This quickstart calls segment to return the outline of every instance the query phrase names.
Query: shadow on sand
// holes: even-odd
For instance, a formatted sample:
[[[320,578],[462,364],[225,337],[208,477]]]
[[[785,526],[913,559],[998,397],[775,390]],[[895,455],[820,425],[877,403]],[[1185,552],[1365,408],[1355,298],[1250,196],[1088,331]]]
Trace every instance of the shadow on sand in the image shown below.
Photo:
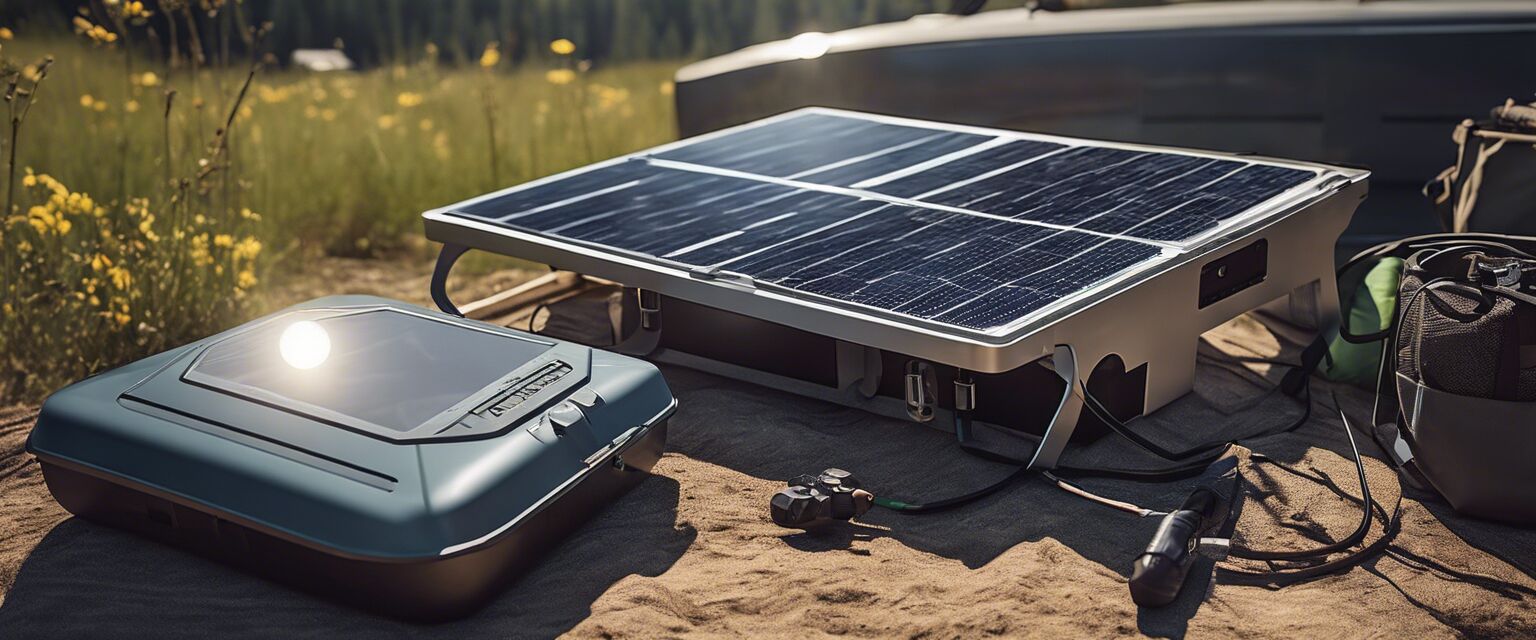
[[[651,477],[596,517],[484,609],[461,621],[427,626],[398,622],[334,604],[180,551],[74,517],[58,525],[39,544],[24,563],[0,610],[0,626],[8,637],[84,637],[112,635],[112,629],[161,629],[166,636],[212,637],[229,634],[273,637],[314,635],[322,629],[344,629],[362,636],[545,637],[557,636],[589,616],[591,604],[615,583],[629,575],[655,576],[667,571],[693,542],[695,531],[675,527],[679,487],[671,478]],[[177,609],[193,609],[205,615],[187,616],[203,625],[197,629],[176,627]]]

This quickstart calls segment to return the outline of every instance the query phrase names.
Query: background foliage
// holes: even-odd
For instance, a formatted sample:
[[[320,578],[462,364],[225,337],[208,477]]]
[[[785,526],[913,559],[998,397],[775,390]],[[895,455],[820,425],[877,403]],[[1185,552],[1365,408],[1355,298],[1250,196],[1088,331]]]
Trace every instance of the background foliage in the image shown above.
[[[474,62],[487,43],[498,42],[510,63],[551,59],[546,43],[555,38],[569,38],[581,46],[578,56],[600,63],[705,57],[806,31],[829,31],[948,10],[949,0],[311,0],[244,0],[242,17],[249,25],[271,20],[275,28],[268,40],[269,49],[284,62],[294,48],[330,48],[340,39],[347,54],[361,64],[372,66],[417,60],[426,43],[436,43],[450,62]],[[34,29],[65,23],[81,3],[77,0],[0,0],[0,21]],[[201,31],[207,35],[228,27],[238,33],[240,24],[227,26],[200,14]],[[163,14],[150,22],[165,47],[170,31]],[[1023,0],[1001,0],[987,3],[988,9],[1023,6]],[[243,43],[233,43],[235,54],[243,50]]]

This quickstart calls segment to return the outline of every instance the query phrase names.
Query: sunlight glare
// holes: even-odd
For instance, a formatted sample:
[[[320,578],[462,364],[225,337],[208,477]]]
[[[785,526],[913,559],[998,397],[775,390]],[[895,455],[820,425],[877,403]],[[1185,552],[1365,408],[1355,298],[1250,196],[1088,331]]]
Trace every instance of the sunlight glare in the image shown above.
[[[806,32],[793,37],[787,43],[790,53],[796,57],[807,60],[821,57],[830,49],[832,42],[831,36],[820,32]]]
[[[303,320],[294,323],[285,328],[280,338],[279,349],[283,360],[292,367],[302,370],[312,369],[324,363],[328,357],[331,347],[329,336],[323,327],[313,321]]]

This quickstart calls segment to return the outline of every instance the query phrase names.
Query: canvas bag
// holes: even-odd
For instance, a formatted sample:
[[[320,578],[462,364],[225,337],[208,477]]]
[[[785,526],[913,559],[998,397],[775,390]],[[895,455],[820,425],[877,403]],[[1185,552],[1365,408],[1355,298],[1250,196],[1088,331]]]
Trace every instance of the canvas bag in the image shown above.
[[[1439,242],[1419,239],[1412,254],[1404,261],[1394,325],[1385,337],[1373,435],[1413,483],[1437,491],[1460,513],[1518,524],[1536,524],[1536,466],[1529,458],[1536,449],[1536,238],[1441,235]]]
[[[1445,230],[1458,233],[1471,232],[1536,235],[1536,106],[1516,103],[1510,100],[1490,112],[1490,119],[1480,122],[1465,120],[1454,130],[1452,138],[1458,147],[1457,161],[1424,186],[1423,192],[1435,208]]]

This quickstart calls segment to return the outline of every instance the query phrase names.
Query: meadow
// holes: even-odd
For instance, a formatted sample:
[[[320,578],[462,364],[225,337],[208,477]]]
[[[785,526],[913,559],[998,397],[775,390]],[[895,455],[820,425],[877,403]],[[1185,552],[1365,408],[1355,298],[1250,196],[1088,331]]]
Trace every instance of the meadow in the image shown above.
[[[510,66],[489,46],[473,64],[448,65],[430,43],[407,62],[356,72],[310,73],[239,61],[211,68],[146,59],[115,43],[93,42],[88,31],[83,37],[0,40],[9,92],[7,121],[22,113],[16,137],[6,134],[4,153],[14,152],[15,186],[0,245],[5,254],[5,300],[0,322],[0,399],[32,400],[73,379],[201,336],[262,312],[265,288],[308,275],[306,263],[324,256],[421,259],[419,212],[471,196],[673,139],[670,77],[680,63],[642,62],[592,68],[581,61],[580,43],[558,41],[549,64]]]

